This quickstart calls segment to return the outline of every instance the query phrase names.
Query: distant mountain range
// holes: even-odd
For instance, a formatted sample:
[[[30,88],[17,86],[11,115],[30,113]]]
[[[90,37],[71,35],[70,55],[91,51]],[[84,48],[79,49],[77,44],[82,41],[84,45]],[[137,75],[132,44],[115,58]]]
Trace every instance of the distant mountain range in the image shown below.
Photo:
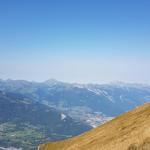
[[[0,116],[0,126],[8,128],[3,131],[4,134],[0,134],[0,144],[3,143],[2,146],[22,146],[26,150],[28,146],[28,148],[34,149],[36,144],[44,143],[47,141],[51,141],[63,139],[80,134],[81,133],[88,130],[92,127],[96,127],[101,124],[123,113],[150,101],[150,85],[136,84],[117,83],[98,85],[100,84],[76,84],[66,83],[55,80],[49,80],[41,83],[35,82],[30,82],[22,80],[0,80],[0,100],[1,106],[0,110],[4,114]],[[12,134],[12,130],[18,133],[17,135],[18,139],[27,141],[22,143],[17,143],[15,135]],[[24,132],[20,133],[20,128],[22,128]],[[5,98],[5,107],[3,107],[4,100]],[[30,134],[33,133],[31,137],[27,134]]]
[[[33,101],[36,101],[50,106],[68,115],[74,119],[79,120],[88,124],[94,127],[106,121],[111,119],[111,118],[121,114],[147,102],[150,101],[150,86],[141,84],[133,84],[117,83],[101,85],[91,84],[71,84],[58,81],[53,79],[54,80],[49,80],[42,83],[24,81],[22,80],[0,80],[0,90],[3,91],[16,93],[24,96]]]
[[[81,135],[64,141],[56,142],[51,142],[47,144],[40,145],[38,149],[39,150],[150,150],[150,103],[149,103],[142,106],[124,114],[112,120],[107,123],[89,131]]]

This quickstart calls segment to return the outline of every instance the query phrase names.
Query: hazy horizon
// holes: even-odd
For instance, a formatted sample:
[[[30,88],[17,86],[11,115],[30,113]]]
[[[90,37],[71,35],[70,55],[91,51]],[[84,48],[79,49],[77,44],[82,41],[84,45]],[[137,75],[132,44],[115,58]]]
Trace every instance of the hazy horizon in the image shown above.
[[[150,86],[150,85],[149,83],[135,82],[129,82],[117,81],[103,82],[76,82],[66,81],[58,80],[54,78],[50,78],[45,80],[39,80],[41,81],[35,80],[30,80],[22,79],[18,79],[6,78],[4,79],[0,78],[0,80],[5,81],[10,81],[8,80],[17,81],[24,81],[36,83],[42,83],[50,81],[52,82],[55,81],[53,82],[57,81],[55,82],[60,82],[68,84],[77,84],[81,85],[79,84],[84,85],[84,84],[86,85],[90,84],[101,85],[106,85],[104,84],[109,85],[109,84],[112,85],[116,85],[127,84],[131,85],[129,84],[134,85],[143,85]]]
[[[0,27],[0,78],[5,79],[20,79],[32,81],[44,81],[48,79],[54,78],[60,81],[82,83],[109,83],[115,81],[120,81],[128,83],[142,83],[150,84],[150,27],[150,10],[149,8],[150,2],[146,0],[142,1],[137,0],[129,1],[121,1],[117,0],[113,1],[109,0],[105,1],[89,0],[77,1],[71,1],[67,0],[63,1],[43,1],[27,0],[23,2],[18,0],[8,1],[0,1],[0,18],[1,22]]]

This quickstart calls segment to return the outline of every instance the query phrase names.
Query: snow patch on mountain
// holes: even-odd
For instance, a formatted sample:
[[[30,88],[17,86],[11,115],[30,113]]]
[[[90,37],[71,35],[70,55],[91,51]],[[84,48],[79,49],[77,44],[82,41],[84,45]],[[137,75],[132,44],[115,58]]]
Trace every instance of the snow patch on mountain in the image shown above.
[[[97,95],[102,95],[104,93],[99,89],[97,89],[87,88],[87,90],[96,94]]]
[[[65,114],[61,114],[61,120],[63,120],[67,117],[66,116]]]

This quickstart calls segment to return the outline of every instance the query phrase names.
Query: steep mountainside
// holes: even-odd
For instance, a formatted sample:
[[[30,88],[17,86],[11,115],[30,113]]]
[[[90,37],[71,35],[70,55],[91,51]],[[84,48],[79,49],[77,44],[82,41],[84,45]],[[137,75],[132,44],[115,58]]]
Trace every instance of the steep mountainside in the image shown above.
[[[49,80],[45,82],[41,83],[15,80],[0,80],[0,90],[3,91],[11,92],[15,93],[19,93],[28,98],[34,101],[37,101],[41,103],[46,104],[57,109],[75,119],[86,123],[95,127],[100,124],[114,117],[134,108],[147,102],[150,100],[150,85],[130,84],[126,84],[122,83],[102,85],[88,84],[87,85],[81,84],[73,84],[65,83],[54,80]]]
[[[80,122],[78,122],[74,120],[68,116],[50,107],[28,99],[28,98],[19,94],[10,93],[6,92],[0,92],[0,147],[6,147],[4,148],[10,147],[23,148],[23,150],[31,150],[36,149],[36,146],[43,142],[65,139],[79,134],[90,129],[91,129],[91,127]]]
[[[53,142],[43,145],[39,146],[39,150],[150,150],[150,103],[148,103],[132,111],[126,113],[101,126],[98,127],[79,136],[66,140],[59,142]]]

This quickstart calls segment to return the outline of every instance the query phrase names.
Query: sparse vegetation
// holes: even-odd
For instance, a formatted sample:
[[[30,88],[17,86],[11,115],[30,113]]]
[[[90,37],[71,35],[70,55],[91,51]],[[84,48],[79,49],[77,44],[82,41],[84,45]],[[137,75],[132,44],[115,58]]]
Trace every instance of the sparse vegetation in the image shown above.
[[[147,138],[144,140],[143,139],[143,143],[139,145],[135,144],[131,144],[128,148],[128,150],[150,150],[150,138],[149,137]]]
[[[135,144],[131,144],[128,148],[128,150],[137,150],[138,148],[139,147]]]

